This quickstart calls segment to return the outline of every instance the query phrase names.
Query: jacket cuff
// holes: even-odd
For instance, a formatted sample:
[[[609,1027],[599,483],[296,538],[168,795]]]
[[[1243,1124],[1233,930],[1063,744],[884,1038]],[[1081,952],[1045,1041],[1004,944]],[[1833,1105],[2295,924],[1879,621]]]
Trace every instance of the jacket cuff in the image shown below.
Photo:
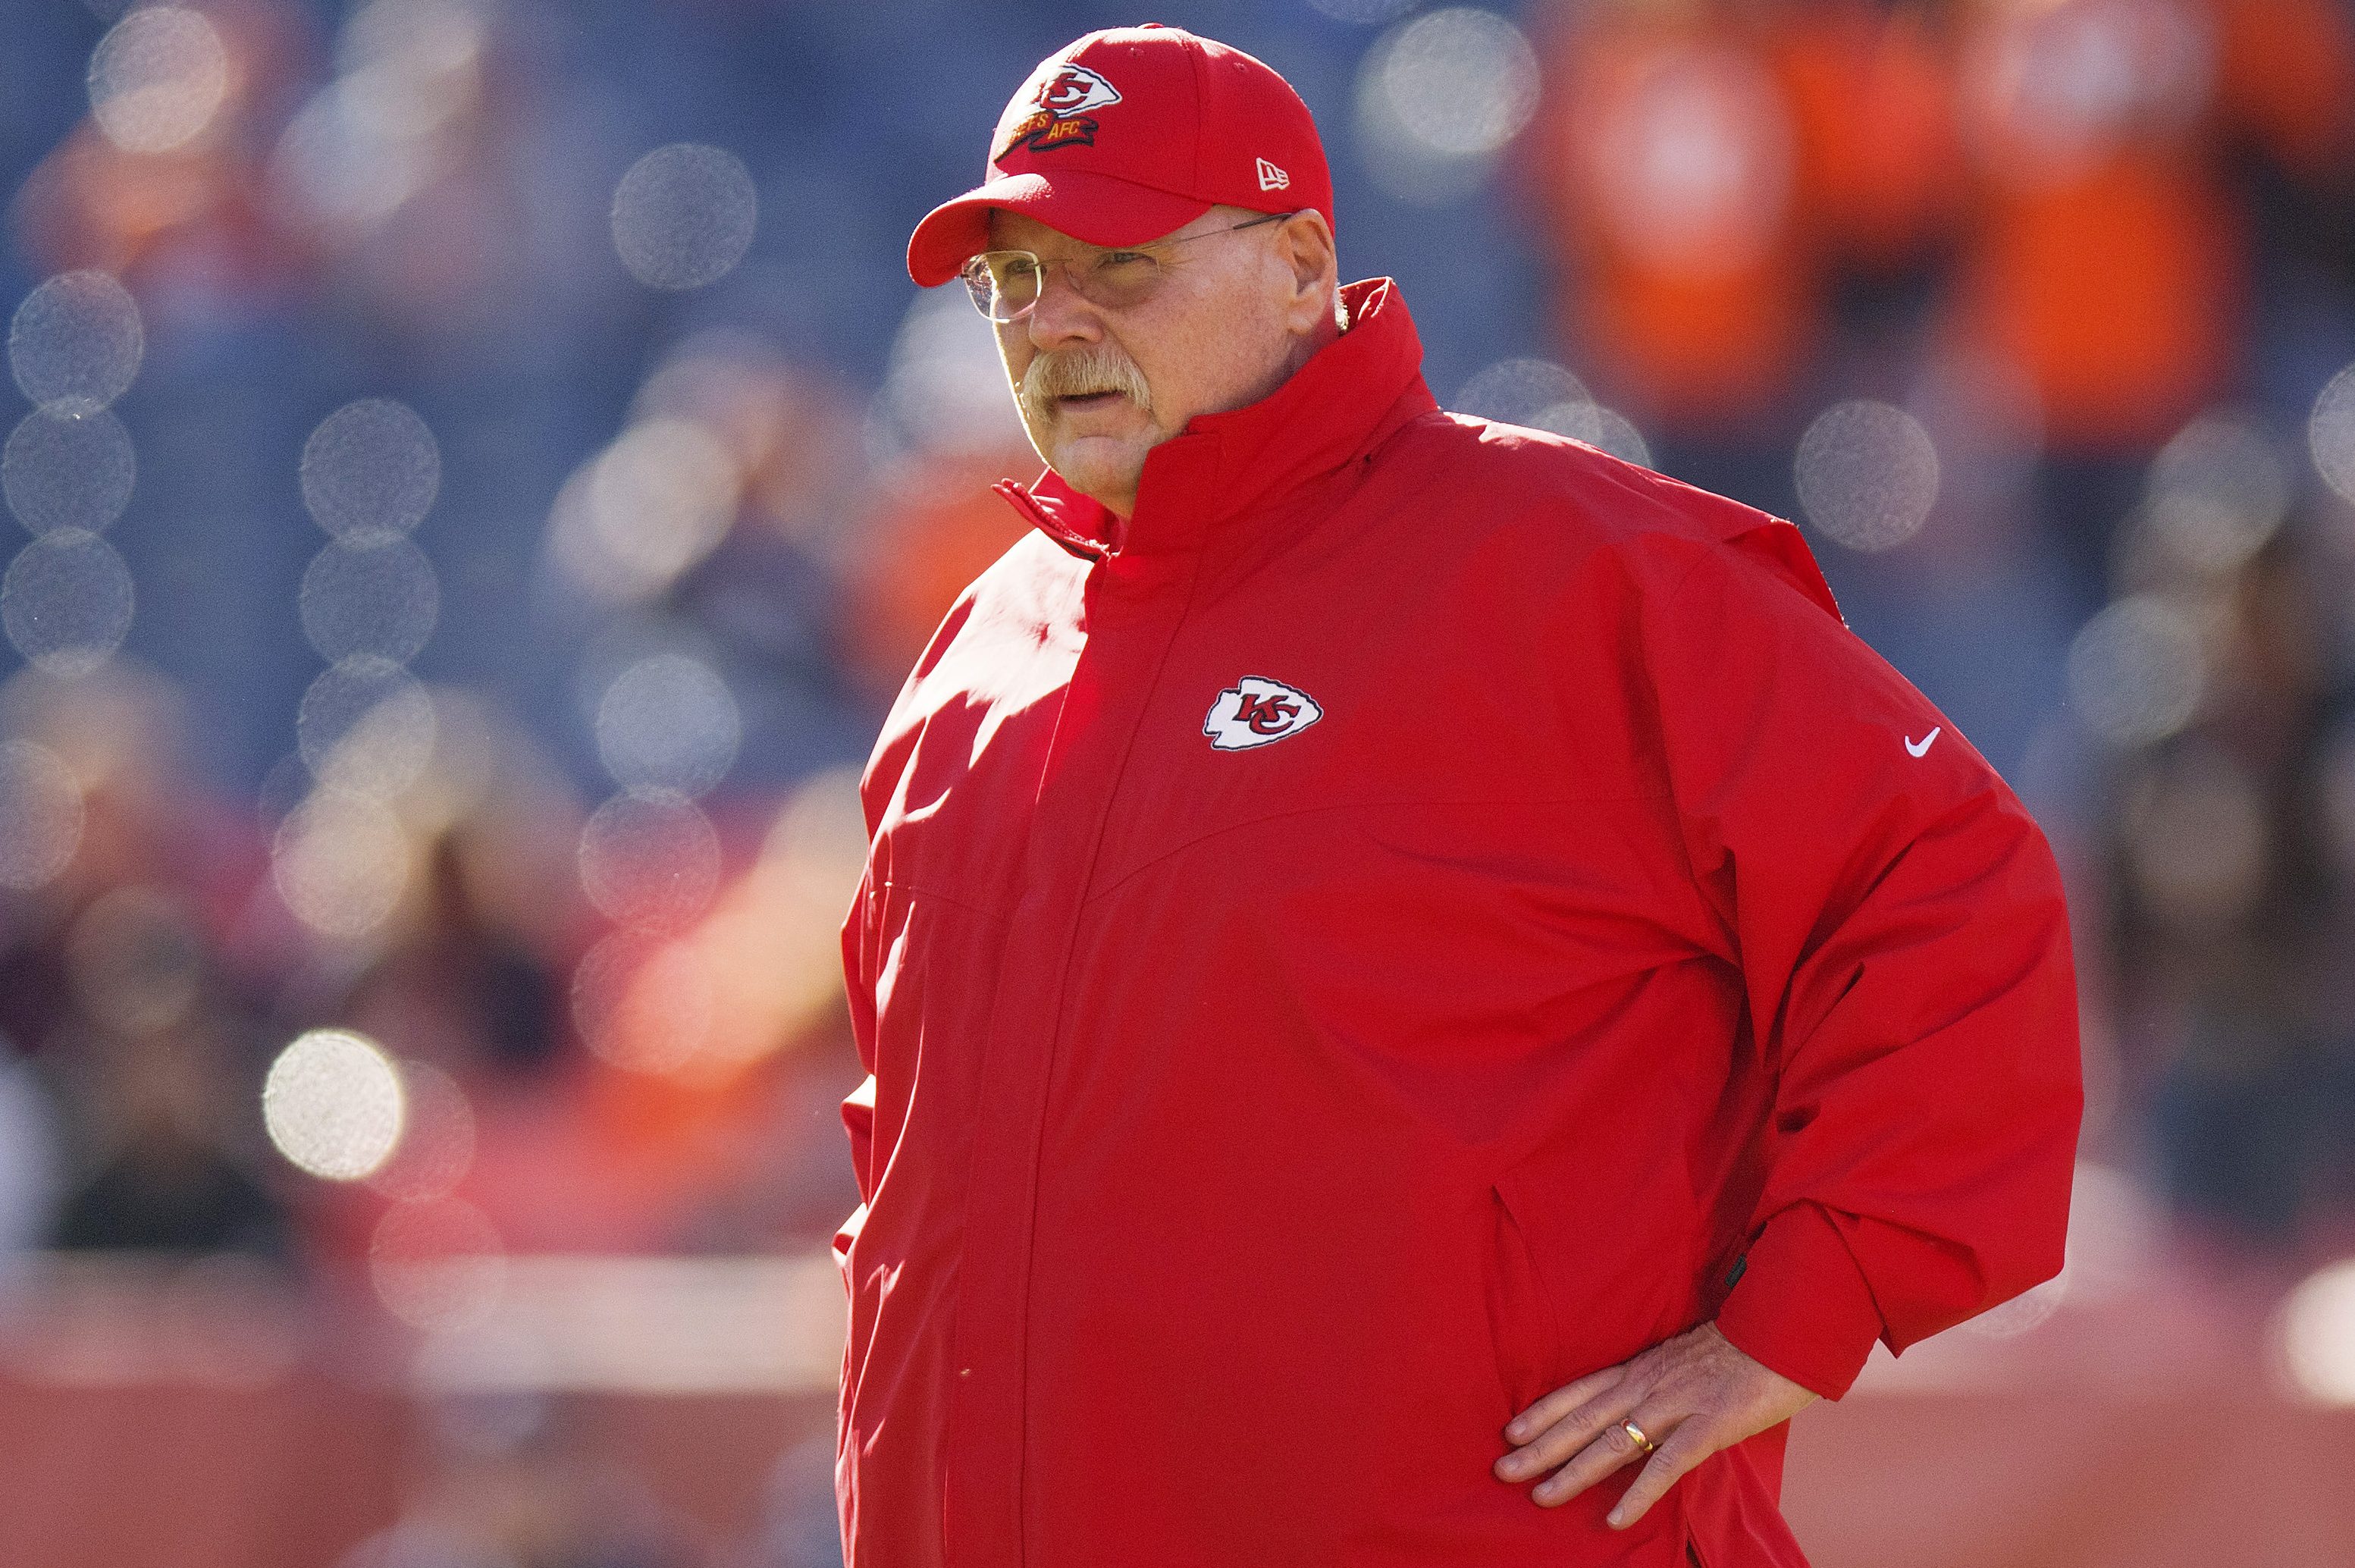
[[[1884,1326],[1869,1285],[1830,1217],[1818,1205],[1802,1200],[1776,1212],[1747,1251],[1744,1265],[1715,1319],[1718,1328],[1736,1348],[1774,1371],[1827,1399],[1840,1399],[1857,1378]]]

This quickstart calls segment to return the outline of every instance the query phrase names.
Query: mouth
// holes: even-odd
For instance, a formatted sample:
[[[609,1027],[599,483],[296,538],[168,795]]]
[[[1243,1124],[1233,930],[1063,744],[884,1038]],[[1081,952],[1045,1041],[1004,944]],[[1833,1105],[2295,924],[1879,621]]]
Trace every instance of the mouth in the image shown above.
[[[1109,390],[1101,390],[1082,394],[1061,396],[1054,399],[1054,405],[1059,411],[1072,412],[1110,408],[1125,400],[1121,392]]]

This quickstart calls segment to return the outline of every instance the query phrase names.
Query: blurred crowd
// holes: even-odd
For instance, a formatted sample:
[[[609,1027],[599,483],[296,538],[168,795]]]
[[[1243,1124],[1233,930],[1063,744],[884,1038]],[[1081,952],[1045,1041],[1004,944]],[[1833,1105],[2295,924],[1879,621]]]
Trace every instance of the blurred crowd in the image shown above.
[[[1514,154],[1532,230],[1554,272],[1547,303],[1553,350],[1646,438],[1658,467],[1804,521],[1857,629],[1935,697],[2040,810],[2069,856],[2088,1008],[2091,1146],[2147,1172],[2189,1220],[2224,1243],[2325,1256],[2347,1247],[2355,1200],[2355,608],[2349,361],[2355,358],[2355,10],[2335,0],[1979,0],[1951,4],[1660,2],[1554,7],[1531,16],[1545,95]]]
[[[442,0],[0,0],[0,290],[16,389],[0,474],[19,535],[0,604],[0,1259],[53,1251],[247,1255],[320,1293],[355,1289],[422,1332],[465,1307],[410,1265],[496,1253],[780,1253],[818,1246],[857,1200],[835,1104],[860,1077],[839,1004],[835,931],[864,851],[854,779],[884,708],[945,604],[1023,526],[986,484],[1035,474],[985,327],[957,289],[918,294],[899,265],[912,220],[972,179],[1000,103],[1039,56],[1086,28],[1141,18],[1074,3]],[[1345,276],[1399,276],[1447,406],[1554,429],[1803,522],[1856,629],[1938,701],[2045,819],[2071,879],[2086,1004],[2090,1152],[2141,1176],[2219,1255],[2308,1265],[2355,1247],[2355,15],[2348,0],[1600,0],[1477,7],[1381,0],[1199,1],[1153,13],[1249,48],[1291,77],[1319,117],[1334,163]],[[395,1083],[391,1132],[375,1136],[336,1065]],[[515,1562],[670,1562],[669,1546],[632,1556],[513,1551]]]

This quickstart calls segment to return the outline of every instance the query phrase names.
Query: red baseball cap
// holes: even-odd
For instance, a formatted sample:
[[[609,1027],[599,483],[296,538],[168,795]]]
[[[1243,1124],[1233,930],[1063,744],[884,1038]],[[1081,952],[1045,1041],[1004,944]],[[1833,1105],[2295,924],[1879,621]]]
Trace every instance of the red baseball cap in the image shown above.
[[[985,183],[930,211],[911,236],[907,266],[916,283],[929,288],[947,282],[987,245],[988,212],[995,208],[1023,212],[1073,238],[1103,247],[1134,244],[1160,237],[1221,204],[1272,213],[1313,208],[1333,220],[1330,176],[1308,108],[1279,73],[1249,54],[1177,27],[1147,24],[1089,33],[1042,62],[1010,101],[993,134]]]

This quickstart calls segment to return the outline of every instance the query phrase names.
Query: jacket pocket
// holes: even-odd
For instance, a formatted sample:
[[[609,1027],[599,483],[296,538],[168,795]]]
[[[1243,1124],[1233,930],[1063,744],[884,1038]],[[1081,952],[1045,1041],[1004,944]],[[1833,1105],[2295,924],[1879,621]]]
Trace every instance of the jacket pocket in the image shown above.
[[[1490,1236],[1487,1302],[1491,1338],[1499,1380],[1516,1413],[1550,1390],[1541,1385],[1544,1369],[1550,1357],[1551,1316],[1522,1224],[1502,1184],[1489,1189]]]

